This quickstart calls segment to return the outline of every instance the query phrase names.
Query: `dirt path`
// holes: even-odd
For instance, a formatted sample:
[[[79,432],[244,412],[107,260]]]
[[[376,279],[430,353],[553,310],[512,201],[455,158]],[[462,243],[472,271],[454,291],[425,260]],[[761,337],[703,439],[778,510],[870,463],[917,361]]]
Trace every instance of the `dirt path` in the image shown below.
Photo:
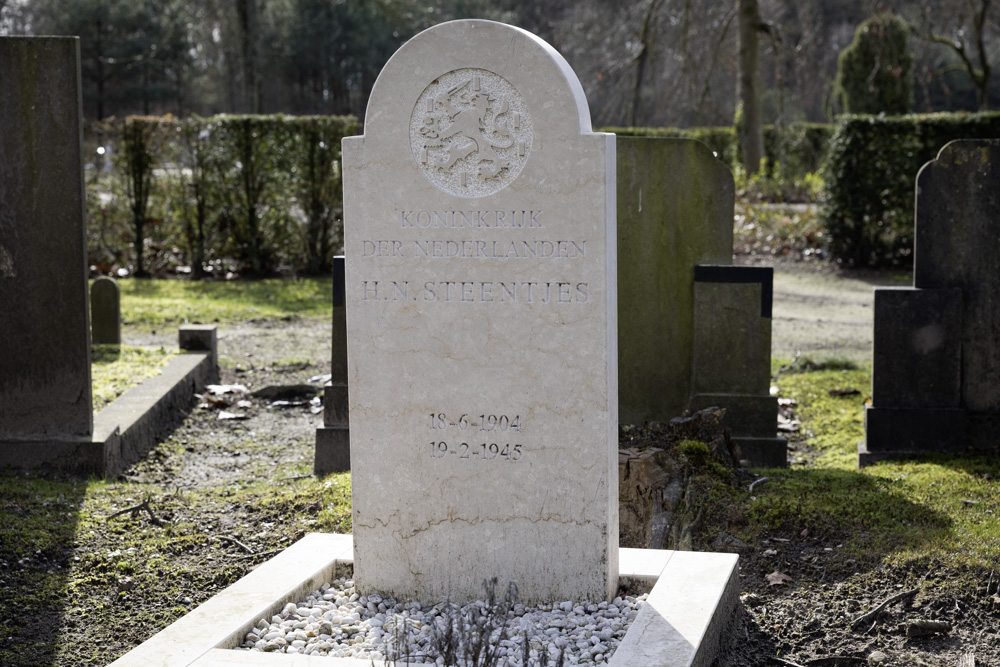
[[[807,268],[794,265],[775,266],[772,335],[772,356],[780,358],[792,358],[798,353],[818,359],[836,357],[868,362],[871,358],[874,288],[888,286],[901,287],[910,285],[908,273],[837,272],[829,269],[816,269],[813,264]]]

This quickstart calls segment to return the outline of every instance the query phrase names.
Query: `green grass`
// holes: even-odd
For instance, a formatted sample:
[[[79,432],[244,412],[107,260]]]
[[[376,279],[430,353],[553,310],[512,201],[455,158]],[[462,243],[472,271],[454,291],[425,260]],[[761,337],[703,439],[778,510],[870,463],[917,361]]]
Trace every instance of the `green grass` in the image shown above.
[[[208,489],[171,492],[151,485],[94,481],[50,481],[10,473],[0,475],[0,608],[17,612],[0,615],[0,634],[13,642],[0,642],[0,665],[73,664],[104,664],[142,640],[148,628],[165,626],[238,579],[276,550],[284,549],[308,531],[350,532],[350,473],[278,482],[271,480],[244,482]],[[156,526],[145,513],[111,515],[147,500],[164,525]],[[219,536],[231,538],[250,546],[259,556],[249,557],[239,546]]]
[[[294,280],[273,279],[254,281],[200,281],[127,279],[120,281],[123,324],[146,330],[191,323],[209,323],[230,324],[260,318],[279,318],[291,316],[314,317],[329,317],[332,312],[332,278],[311,278]]]
[[[984,457],[926,456],[898,462],[885,462],[861,470],[857,469],[857,444],[864,439],[864,403],[871,386],[871,365],[833,364],[799,363],[799,367],[813,370],[780,373],[776,381],[781,396],[795,399],[805,441],[797,445],[809,454],[805,466],[761,471],[769,479],[743,500],[742,538],[750,542],[765,536],[794,537],[804,531],[842,543],[844,557],[898,566],[928,558],[958,567],[995,568],[1000,557],[1000,459]],[[831,395],[831,390],[859,389],[860,394],[843,396]],[[789,365],[786,360],[775,364],[778,368]]]
[[[94,345],[92,349],[92,391],[94,412],[99,412],[129,388],[142,380],[158,375],[174,353],[168,352],[162,348],[146,348],[126,346]]]

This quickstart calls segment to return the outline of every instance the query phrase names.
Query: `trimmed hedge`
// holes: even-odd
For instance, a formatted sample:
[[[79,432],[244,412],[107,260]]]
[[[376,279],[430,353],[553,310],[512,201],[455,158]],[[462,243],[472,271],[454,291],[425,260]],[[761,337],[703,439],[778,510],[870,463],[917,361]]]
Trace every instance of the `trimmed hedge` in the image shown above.
[[[340,160],[341,138],[359,133],[361,127],[353,117],[319,116],[220,116],[190,119],[131,117],[88,126],[85,144],[110,149],[113,174],[108,178],[100,163],[87,177],[89,262],[101,271],[124,266],[141,275],[144,255],[153,273],[175,270],[186,264],[197,277],[215,269],[226,271],[233,269],[258,276],[283,271],[323,272],[330,268],[332,254],[342,238]],[[134,240],[132,252],[127,253],[123,245],[127,229]]]
[[[940,114],[887,117],[857,115],[842,117],[833,136],[825,168],[824,219],[834,257],[850,265],[859,266],[906,266],[912,263],[914,220],[915,179],[920,168],[927,162],[935,158],[942,147],[953,139],[1000,138],[1000,113]]]

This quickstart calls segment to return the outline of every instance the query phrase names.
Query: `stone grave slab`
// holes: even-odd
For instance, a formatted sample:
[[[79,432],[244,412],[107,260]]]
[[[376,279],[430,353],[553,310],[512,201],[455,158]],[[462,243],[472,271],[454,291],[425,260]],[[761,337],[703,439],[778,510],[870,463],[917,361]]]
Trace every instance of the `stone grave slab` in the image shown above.
[[[917,175],[914,270],[914,283],[911,289],[876,289],[875,296],[872,403],[866,411],[866,442],[859,444],[859,465],[922,453],[996,452],[1000,447],[996,434],[1000,419],[1000,291],[1000,140],[961,141],[950,142]]]
[[[777,437],[777,400],[769,396],[772,270],[761,267],[732,266],[733,239],[734,183],[732,173],[703,143],[688,139],[637,137],[620,137],[617,142],[618,196],[619,415],[623,425],[668,420],[709,406],[726,407],[726,422],[739,442],[741,457],[758,466],[786,466],[786,440]]]
[[[92,405],[89,307],[86,258],[81,126],[81,97],[78,38],[72,37],[0,37],[0,194],[0,341],[0,465],[22,468],[55,467],[80,473],[114,476],[150,449],[191,405],[193,394],[216,374],[215,327],[206,327],[194,337],[210,341],[211,352],[173,359],[160,375],[132,388],[95,418]],[[106,279],[95,280],[95,341],[121,343],[117,285]],[[181,348],[185,347],[186,331],[181,331]]]
[[[489,21],[468,20],[439,25],[410,40],[386,65],[371,94],[363,136],[343,140],[348,361],[356,580],[359,587],[401,597],[475,599],[486,577],[517,581],[523,600],[607,598],[617,587],[617,369],[614,135],[593,133],[583,88],[565,60],[541,40],[522,30]]]

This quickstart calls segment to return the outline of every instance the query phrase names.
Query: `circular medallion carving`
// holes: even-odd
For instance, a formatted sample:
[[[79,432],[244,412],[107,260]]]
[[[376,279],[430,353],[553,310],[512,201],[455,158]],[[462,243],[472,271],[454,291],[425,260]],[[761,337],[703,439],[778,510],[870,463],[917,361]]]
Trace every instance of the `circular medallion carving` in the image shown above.
[[[467,68],[446,73],[427,86],[418,99],[411,116],[410,127],[411,150],[415,161],[426,178],[437,187],[448,194],[466,198],[482,197],[498,192],[514,180],[521,171],[529,156],[532,142],[532,120],[524,101],[516,89],[500,75],[483,69]]]

